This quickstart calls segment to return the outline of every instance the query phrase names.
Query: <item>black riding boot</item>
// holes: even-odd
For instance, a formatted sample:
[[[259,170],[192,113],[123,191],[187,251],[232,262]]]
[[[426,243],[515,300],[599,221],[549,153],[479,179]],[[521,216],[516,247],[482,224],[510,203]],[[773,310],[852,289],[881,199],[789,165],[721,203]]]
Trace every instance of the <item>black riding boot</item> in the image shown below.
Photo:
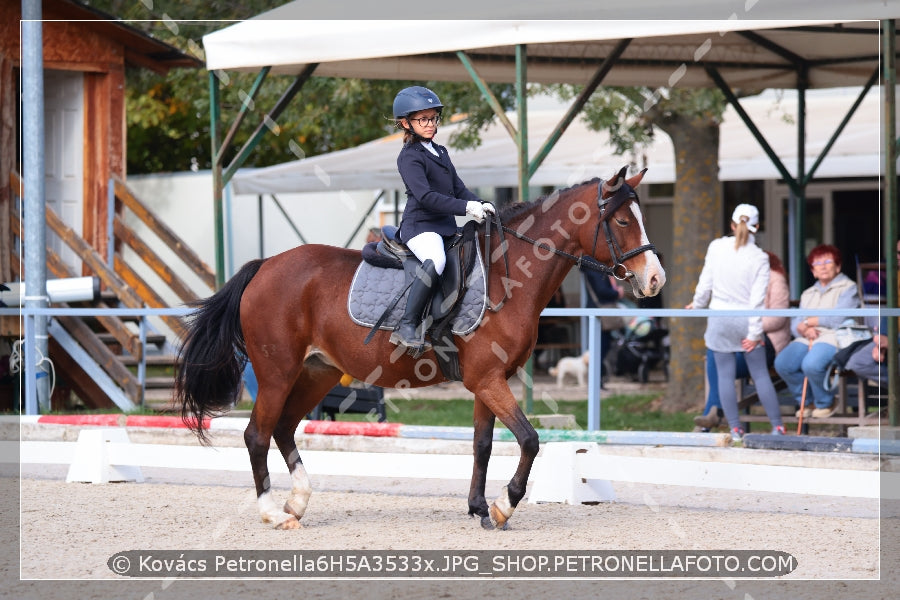
[[[417,331],[422,319],[423,311],[426,305],[432,297],[432,293],[438,277],[433,261],[427,259],[416,271],[415,278],[410,288],[405,310],[397,328],[389,338],[392,343],[412,348],[421,348],[424,344],[424,331]]]

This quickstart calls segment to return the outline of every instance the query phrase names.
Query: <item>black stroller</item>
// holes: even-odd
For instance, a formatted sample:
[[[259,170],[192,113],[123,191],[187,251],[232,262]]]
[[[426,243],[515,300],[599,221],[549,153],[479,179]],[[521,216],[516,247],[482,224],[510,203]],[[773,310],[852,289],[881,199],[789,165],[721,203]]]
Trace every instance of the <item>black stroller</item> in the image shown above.
[[[611,363],[605,366],[617,376],[629,375],[636,381],[648,383],[649,371],[661,365],[667,382],[668,379],[669,345],[668,329],[661,327],[656,318],[636,316],[630,319],[623,331],[615,339],[614,351],[607,355],[607,361]]]

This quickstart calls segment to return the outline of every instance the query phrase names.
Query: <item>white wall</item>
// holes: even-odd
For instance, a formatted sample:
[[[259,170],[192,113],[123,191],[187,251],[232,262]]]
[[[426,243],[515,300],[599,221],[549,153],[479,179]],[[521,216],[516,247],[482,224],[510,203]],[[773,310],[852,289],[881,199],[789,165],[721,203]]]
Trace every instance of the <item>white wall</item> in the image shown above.
[[[211,267],[215,268],[215,242],[212,174],[208,171],[129,176],[127,184],[148,207]],[[278,201],[308,243],[320,243],[343,246],[375,198],[378,191],[333,192],[279,195]],[[260,257],[260,236],[259,199],[252,195],[232,196],[227,189],[223,210],[225,221],[226,279],[249,260]],[[270,196],[264,196],[262,202],[262,240],[263,256],[271,256],[300,245],[301,241]],[[375,222],[368,220],[349,246],[361,249],[369,225]],[[127,223],[143,235],[148,229],[131,215],[127,215]],[[198,279],[185,275],[191,287]],[[172,254],[152,246],[166,258]]]
[[[165,225],[175,232],[205,263],[215,270],[215,247],[213,185],[211,171],[129,176],[127,185]],[[342,246],[375,198],[376,191],[296,194],[279,196],[279,201],[308,242]],[[259,257],[260,235],[258,200],[256,196],[232,196],[227,192],[223,210],[225,221],[225,267],[227,279],[247,261]],[[263,197],[263,256],[270,256],[302,244],[270,197]],[[213,292],[192,272],[139,220],[130,211],[126,211],[126,222],[199,297],[209,296]],[[183,302],[129,249],[125,248],[125,259],[151,287],[172,306],[182,306]],[[370,224],[368,220],[349,247],[361,248]],[[171,331],[160,319],[151,319],[152,325],[158,330],[171,336]]]

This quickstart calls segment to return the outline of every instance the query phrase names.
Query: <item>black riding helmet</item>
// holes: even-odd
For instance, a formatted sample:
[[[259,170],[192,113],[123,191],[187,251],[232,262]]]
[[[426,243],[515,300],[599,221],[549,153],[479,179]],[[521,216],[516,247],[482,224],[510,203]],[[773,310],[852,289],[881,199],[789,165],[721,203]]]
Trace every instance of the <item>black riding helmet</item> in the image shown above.
[[[439,98],[434,92],[427,88],[420,86],[413,86],[401,90],[396,96],[393,103],[393,112],[396,119],[405,118],[414,113],[420,111],[433,108],[437,110],[438,114],[441,114],[443,106]]]

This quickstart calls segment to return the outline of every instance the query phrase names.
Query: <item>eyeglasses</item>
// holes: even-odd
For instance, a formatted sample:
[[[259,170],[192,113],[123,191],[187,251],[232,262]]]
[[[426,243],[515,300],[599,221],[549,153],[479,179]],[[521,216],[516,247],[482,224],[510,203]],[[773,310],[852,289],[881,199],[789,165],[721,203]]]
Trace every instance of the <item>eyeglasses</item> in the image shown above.
[[[827,259],[823,260],[820,260],[812,262],[812,266],[821,266],[833,264],[835,262],[831,259]]]
[[[419,124],[419,126],[424,127],[432,124],[436,125],[440,123],[441,119],[440,114],[435,116],[431,117],[410,118],[409,120],[415,122]]]

